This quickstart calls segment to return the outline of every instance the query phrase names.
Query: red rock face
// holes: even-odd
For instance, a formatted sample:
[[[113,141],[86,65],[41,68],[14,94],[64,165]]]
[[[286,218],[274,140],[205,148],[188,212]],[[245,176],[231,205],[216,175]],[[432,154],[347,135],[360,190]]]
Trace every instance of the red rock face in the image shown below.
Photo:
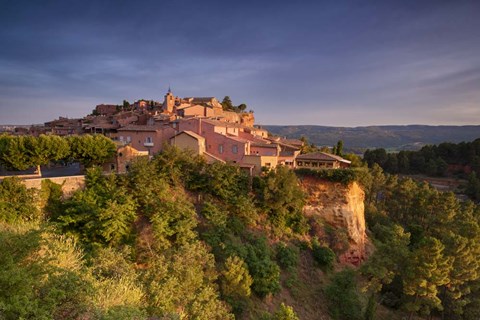
[[[347,248],[343,248],[339,256],[340,263],[356,265],[362,264],[366,257],[366,244],[368,240],[365,231],[364,202],[365,194],[359,185],[355,182],[348,185],[326,181],[311,177],[304,177],[301,181],[302,186],[307,195],[307,200],[304,209],[304,214],[311,219],[318,219],[338,232],[346,233],[348,240]],[[325,232],[317,227],[314,231],[320,239],[325,238]]]

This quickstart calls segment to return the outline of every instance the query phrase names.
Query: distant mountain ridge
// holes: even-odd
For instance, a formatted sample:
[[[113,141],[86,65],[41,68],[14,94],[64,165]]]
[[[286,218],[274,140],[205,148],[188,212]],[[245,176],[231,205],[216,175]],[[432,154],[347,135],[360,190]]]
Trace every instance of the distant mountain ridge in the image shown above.
[[[415,150],[426,144],[438,144],[444,142],[458,143],[464,141],[472,141],[480,137],[480,125],[452,126],[406,125],[389,125],[357,127],[335,127],[308,125],[289,125],[285,126],[277,125],[264,125],[263,127],[273,134],[276,135],[289,138],[299,138],[303,136],[307,137],[310,142],[320,146],[332,146],[336,144],[338,140],[343,140],[345,147],[351,149],[382,148],[397,150]]]

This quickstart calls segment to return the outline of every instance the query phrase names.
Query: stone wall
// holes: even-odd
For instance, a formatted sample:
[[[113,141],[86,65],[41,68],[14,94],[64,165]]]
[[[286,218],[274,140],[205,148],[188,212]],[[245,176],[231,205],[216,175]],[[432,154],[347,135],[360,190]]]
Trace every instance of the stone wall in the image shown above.
[[[27,188],[34,188],[40,190],[42,181],[47,179],[57,184],[62,185],[62,190],[65,197],[69,196],[74,192],[85,187],[85,175],[80,175],[78,176],[73,176],[59,177],[47,178],[27,179],[22,181]]]

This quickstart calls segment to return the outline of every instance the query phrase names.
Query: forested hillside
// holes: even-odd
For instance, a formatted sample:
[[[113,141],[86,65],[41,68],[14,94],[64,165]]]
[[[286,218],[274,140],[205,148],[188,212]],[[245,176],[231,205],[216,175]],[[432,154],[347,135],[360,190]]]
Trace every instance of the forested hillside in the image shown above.
[[[438,144],[444,142],[458,143],[464,141],[471,141],[480,137],[480,126],[434,126],[418,125],[396,126],[378,126],[356,127],[333,127],[306,125],[290,126],[280,126],[266,125],[265,128],[273,134],[284,137],[292,138],[307,137],[309,141],[319,146],[334,146],[338,140],[343,140],[347,149],[352,150],[372,148],[384,148],[394,150],[417,150],[424,145],[429,144]]]
[[[478,319],[480,315],[480,266],[476,258],[480,253],[480,209],[471,202],[459,202],[451,193],[441,193],[426,185],[384,174],[380,167],[296,173],[284,167],[267,172],[262,176],[251,179],[236,167],[218,163],[210,165],[188,153],[169,148],[152,159],[139,158],[127,175],[104,175],[96,168],[88,169],[86,187],[65,200],[58,185],[45,181],[40,191],[28,190],[16,178],[6,178],[0,184],[0,319],[283,319],[400,319],[407,316],[432,316],[447,319]],[[347,247],[340,245],[349,241],[344,232],[318,217],[313,221],[302,213],[307,197],[298,180],[307,175],[321,181],[345,185],[358,181],[365,191],[366,219],[373,250],[368,260],[359,267],[339,263],[338,258]]]

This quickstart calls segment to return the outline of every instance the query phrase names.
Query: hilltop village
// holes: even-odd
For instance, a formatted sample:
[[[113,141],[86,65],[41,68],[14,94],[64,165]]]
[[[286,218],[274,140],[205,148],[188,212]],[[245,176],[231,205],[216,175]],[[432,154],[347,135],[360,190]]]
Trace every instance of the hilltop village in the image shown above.
[[[61,118],[46,123],[42,126],[33,126],[29,128],[17,128],[17,134],[53,134],[61,136],[88,134],[103,134],[118,143],[117,158],[105,166],[105,171],[123,172],[127,171],[130,158],[139,155],[153,155],[161,151],[167,145],[173,145],[184,150],[188,149],[206,159],[209,163],[217,161],[238,165],[251,175],[258,175],[263,168],[275,168],[278,164],[293,168],[301,167],[316,168],[333,168],[348,167],[351,162],[336,155],[320,152],[308,154],[299,154],[304,142],[296,139],[286,139],[271,136],[267,131],[256,125],[253,111],[245,112],[246,106],[223,105],[214,97],[188,97],[182,98],[175,96],[169,88],[162,102],[150,100],[139,100],[131,104],[125,101],[123,105],[103,104],[97,105],[91,115],[79,119]]]

